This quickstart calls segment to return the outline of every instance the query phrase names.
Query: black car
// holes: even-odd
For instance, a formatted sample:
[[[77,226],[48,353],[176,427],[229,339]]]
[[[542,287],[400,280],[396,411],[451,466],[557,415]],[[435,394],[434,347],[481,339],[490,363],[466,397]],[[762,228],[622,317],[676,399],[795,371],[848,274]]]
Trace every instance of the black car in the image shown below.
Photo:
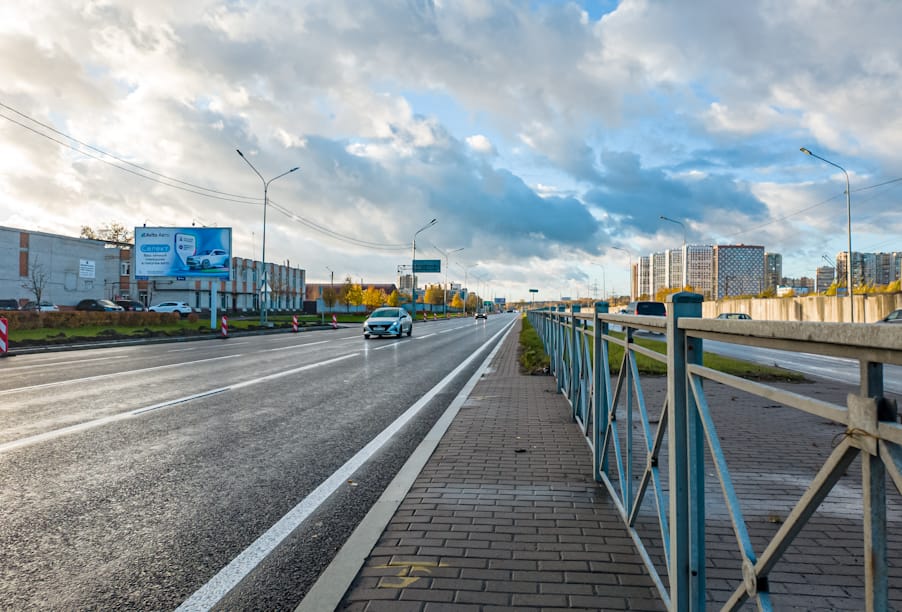
[[[19,301],[15,299],[0,299],[0,310],[20,310]]]
[[[111,311],[115,312],[124,310],[123,307],[109,300],[103,299],[83,299],[75,306],[76,310],[85,311],[96,311],[107,312]]]
[[[666,316],[666,308],[664,303],[651,301],[634,301],[629,303],[627,307],[622,312],[625,314],[654,316]]]
[[[120,306],[126,311],[131,311],[142,312],[147,310],[147,307],[142,302],[135,300],[116,300],[115,303]]]

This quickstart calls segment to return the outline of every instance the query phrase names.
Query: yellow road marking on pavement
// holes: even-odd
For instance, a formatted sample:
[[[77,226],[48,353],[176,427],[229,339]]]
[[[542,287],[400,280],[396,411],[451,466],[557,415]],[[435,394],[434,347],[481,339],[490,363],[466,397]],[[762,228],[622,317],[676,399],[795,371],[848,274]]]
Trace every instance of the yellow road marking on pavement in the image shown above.
[[[430,568],[437,567],[447,567],[447,564],[439,562],[390,562],[389,564],[376,566],[375,567],[380,569],[397,568],[399,572],[394,576],[386,576],[381,578],[376,588],[405,588],[419,580],[422,576],[409,576],[414,572],[421,572],[427,575],[431,573]]]

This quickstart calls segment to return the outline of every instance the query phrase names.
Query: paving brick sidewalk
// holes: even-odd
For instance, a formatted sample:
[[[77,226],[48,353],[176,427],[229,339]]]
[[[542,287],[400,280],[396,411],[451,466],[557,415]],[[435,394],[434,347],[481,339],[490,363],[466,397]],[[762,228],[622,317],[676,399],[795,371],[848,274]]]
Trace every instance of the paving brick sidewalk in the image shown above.
[[[406,611],[526,609],[659,610],[664,608],[607,493],[592,480],[590,451],[571,419],[567,402],[556,390],[553,377],[520,375],[517,362],[518,328],[508,335],[489,370],[473,391],[380,538],[347,593],[340,609],[372,612],[381,610]]]

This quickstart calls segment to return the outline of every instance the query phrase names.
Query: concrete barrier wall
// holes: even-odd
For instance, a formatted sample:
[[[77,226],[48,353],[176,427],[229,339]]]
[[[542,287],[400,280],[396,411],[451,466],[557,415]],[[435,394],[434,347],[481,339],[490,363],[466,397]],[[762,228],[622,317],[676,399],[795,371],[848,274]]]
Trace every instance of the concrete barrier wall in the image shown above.
[[[723,312],[741,312],[749,314],[755,320],[801,321],[820,322],[849,322],[849,299],[845,297],[819,296],[761,299],[731,299],[718,302],[710,301],[703,303],[703,317],[712,318]],[[854,295],[855,321],[869,323],[877,321],[885,317],[893,310],[902,308],[902,293],[888,294]]]

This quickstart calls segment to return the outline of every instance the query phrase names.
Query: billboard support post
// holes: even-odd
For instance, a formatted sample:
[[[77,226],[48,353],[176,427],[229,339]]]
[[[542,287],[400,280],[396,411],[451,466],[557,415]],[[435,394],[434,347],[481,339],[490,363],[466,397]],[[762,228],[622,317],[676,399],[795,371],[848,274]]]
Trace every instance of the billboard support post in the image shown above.
[[[218,281],[210,280],[210,328],[216,330],[218,295]]]

